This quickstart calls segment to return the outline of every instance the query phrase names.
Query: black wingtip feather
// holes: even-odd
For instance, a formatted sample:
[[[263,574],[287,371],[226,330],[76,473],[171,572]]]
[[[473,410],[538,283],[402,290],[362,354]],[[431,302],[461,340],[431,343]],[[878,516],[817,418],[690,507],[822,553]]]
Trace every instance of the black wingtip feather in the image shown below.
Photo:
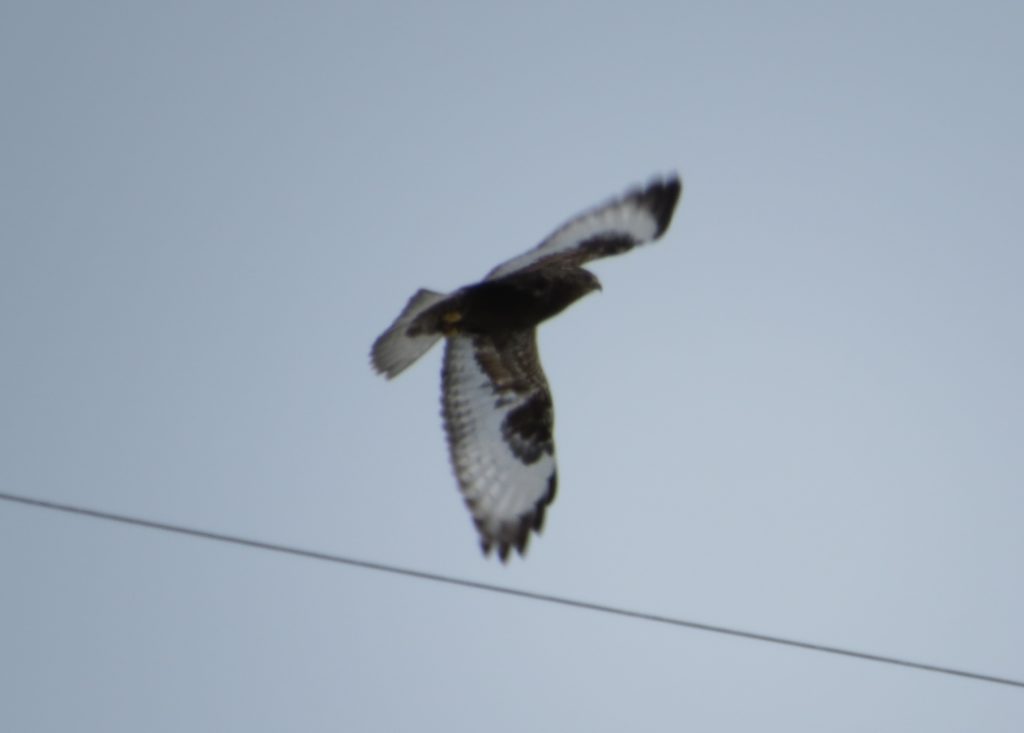
[[[682,185],[679,177],[673,174],[670,178],[653,182],[645,189],[638,199],[645,205],[655,218],[658,226],[655,238],[659,237],[668,229],[682,190]]]
[[[547,493],[537,502],[534,510],[503,526],[497,536],[488,534],[484,524],[481,520],[473,518],[480,535],[480,548],[485,558],[490,556],[491,552],[496,550],[497,557],[503,564],[507,564],[513,550],[522,557],[526,556],[531,536],[531,531],[540,534],[543,528],[546,507],[552,503],[557,491],[557,470],[549,476]],[[466,503],[472,510],[474,503],[467,499]]]

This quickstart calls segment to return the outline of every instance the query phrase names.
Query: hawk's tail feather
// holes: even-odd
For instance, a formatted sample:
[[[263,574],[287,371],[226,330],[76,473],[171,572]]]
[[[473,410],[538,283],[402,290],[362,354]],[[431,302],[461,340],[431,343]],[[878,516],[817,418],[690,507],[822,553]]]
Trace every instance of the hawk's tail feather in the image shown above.
[[[420,288],[410,299],[393,324],[374,342],[371,352],[371,360],[375,370],[389,378],[393,378],[410,366],[424,354],[442,337],[442,333],[419,333],[413,337],[406,332],[413,321],[427,309],[446,298],[444,294]]]

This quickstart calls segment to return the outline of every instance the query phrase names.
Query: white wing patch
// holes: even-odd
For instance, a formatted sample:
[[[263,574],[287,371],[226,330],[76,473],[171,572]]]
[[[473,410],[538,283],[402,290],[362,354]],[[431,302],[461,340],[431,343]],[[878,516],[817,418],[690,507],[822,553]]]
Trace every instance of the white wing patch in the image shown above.
[[[537,356],[534,331],[507,335],[500,345],[488,337],[454,336],[447,340],[442,377],[443,414],[454,470],[481,537],[481,545],[486,554],[495,546],[503,561],[513,547],[523,554],[531,531],[541,531],[546,506],[554,499],[557,478],[552,436],[553,416],[550,395]]]
[[[673,176],[663,181],[653,181],[645,188],[632,190],[620,198],[611,200],[580,215],[566,223],[536,247],[499,265],[489,272],[486,279],[498,278],[554,258],[571,260],[578,265],[599,257],[625,252],[633,247],[658,238],[666,229],[681,191],[681,183],[677,177]]]

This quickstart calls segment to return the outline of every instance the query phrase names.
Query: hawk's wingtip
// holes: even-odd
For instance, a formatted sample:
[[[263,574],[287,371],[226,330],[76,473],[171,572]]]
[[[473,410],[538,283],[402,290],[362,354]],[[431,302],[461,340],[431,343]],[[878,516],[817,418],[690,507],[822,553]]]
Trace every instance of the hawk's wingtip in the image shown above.
[[[519,556],[525,558],[527,550],[528,536],[524,539],[518,540],[513,544],[508,542],[500,541],[496,542],[496,554],[498,558],[503,565],[508,565],[509,559],[512,554],[513,547]],[[485,558],[489,558],[492,552],[495,548],[495,543],[487,539],[480,539],[480,548],[482,553]]]
[[[672,220],[673,214],[682,192],[682,181],[677,173],[673,172],[664,178],[656,179],[650,183],[643,196],[649,201],[652,213],[656,219],[657,227],[655,238],[660,237],[667,229]]]

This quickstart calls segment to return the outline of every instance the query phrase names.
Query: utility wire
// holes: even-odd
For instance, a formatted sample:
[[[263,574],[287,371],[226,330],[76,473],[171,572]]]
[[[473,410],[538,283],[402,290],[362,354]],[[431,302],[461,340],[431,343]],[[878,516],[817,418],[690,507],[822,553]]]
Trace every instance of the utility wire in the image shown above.
[[[848,649],[687,620],[668,616],[476,581],[403,567],[215,532],[18,495],[0,492],[0,500],[50,510],[252,548],[356,567],[456,586],[641,620],[803,649],[992,683],[1024,688],[1024,681]]]

